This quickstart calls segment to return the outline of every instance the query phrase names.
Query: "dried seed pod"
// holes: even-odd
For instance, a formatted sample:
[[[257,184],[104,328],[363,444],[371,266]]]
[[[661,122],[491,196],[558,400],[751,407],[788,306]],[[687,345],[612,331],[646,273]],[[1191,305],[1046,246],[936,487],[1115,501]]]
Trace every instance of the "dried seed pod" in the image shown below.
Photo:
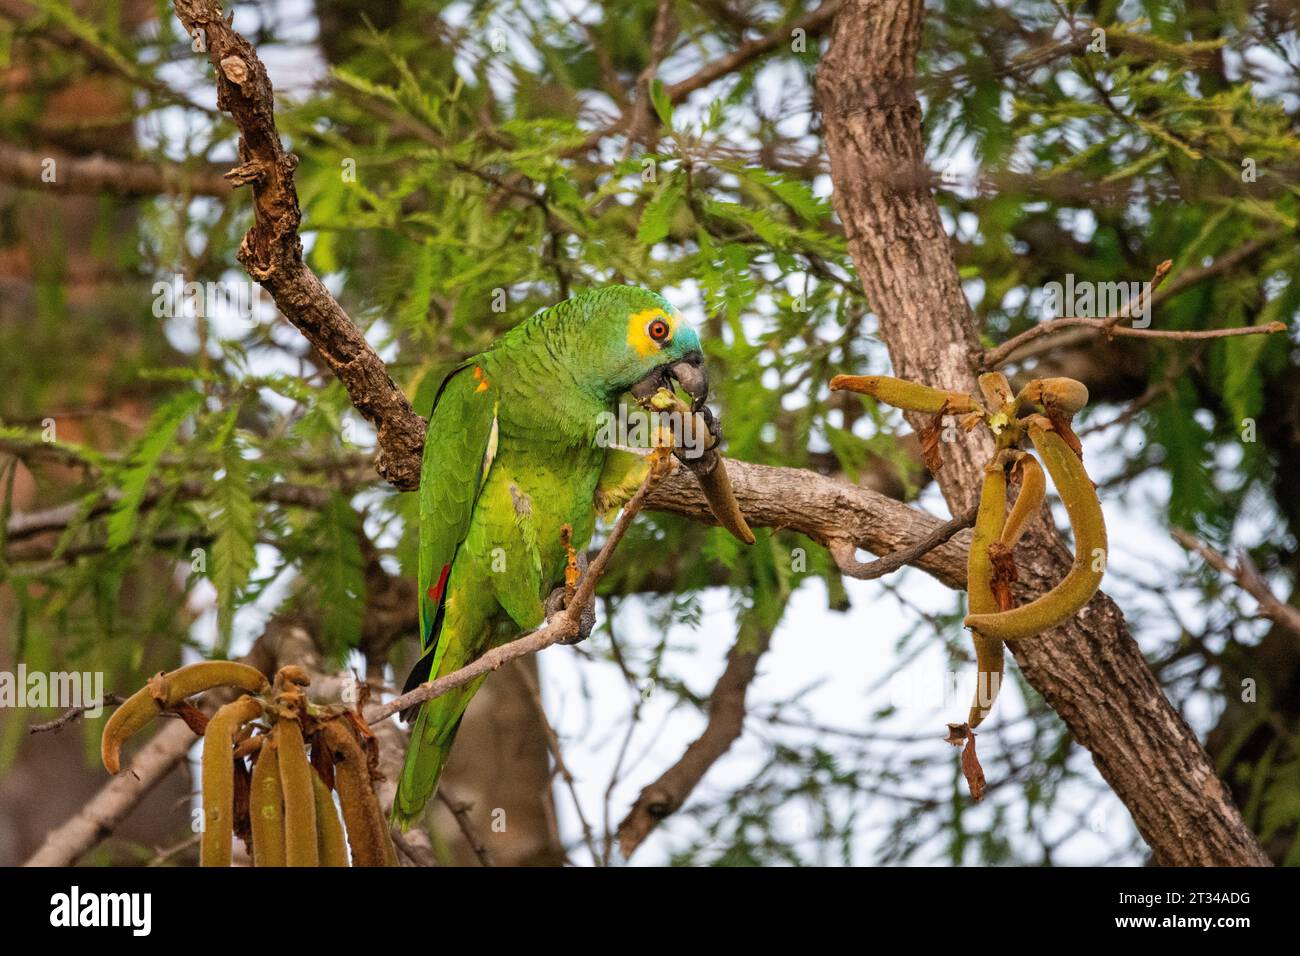
[[[1028,604],[1000,613],[972,613],[965,618],[964,625],[984,635],[1002,640],[1022,639],[1036,635],[1069,619],[1089,601],[1099,588],[1104,572],[1107,542],[1104,518],[1095,489],[1079,458],[1058,433],[1046,427],[1043,418],[1035,416],[1028,421],[1029,434],[1055,485],[1068,513],[1077,548],[1069,573],[1056,587]]]
[[[989,553],[990,547],[997,542],[1003,530],[1006,510],[1006,476],[1003,456],[986,465],[972,542],[968,557],[968,609],[971,614],[987,615],[998,611],[998,604],[992,588],[993,566]],[[974,630],[972,636],[976,652],[978,675],[975,695],[968,718],[969,727],[974,728],[987,716],[999,691],[1004,667],[1004,655],[1002,641]]]
[[[1006,377],[1003,373],[995,371],[981,374],[978,379],[978,384],[986,406],[991,410],[999,409],[1013,400],[1014,394]]]
[[[280,778],[278,751],[273,733],[262,738],[263,742],[252,772],[250,803],[250,819],[252,832],[254,865],[258,867],[282,867],[286,865],[283,795]]]
[[[371,784],[367,757],[347,723],[340,718],[324,723],[323,736],[331,751],[335,775],[335,787],[338,792],[354,867],[394,866],[398,864],[386,821],[380,809]]]
[[[862,376],[836,375],[830,382],[831,391],[846,390],[869,395],[887,404],[905,410],[934,414],[945,411],[957,414],[981,410],[979,405],[972,396],[959,392],[944,391],[890,376]]]
[[[233,743],[235,734],[240,726],[261,716],[263,706],[256,698],[244,696],[221,707],[209,722],[205,733],[202,760],[202,805],[204,826],[200,844],[200,865],[207,867],[227,867],[231,864],[234,815],[234,766]]]
[[[1044,379],[1036,379],[1026,384],[1017,397],[1017,411],[1022,415],[1037,409],[1051,414],[1054,410],[1064,414],[1068,419],[1084,407],[1090,398],[1085,384],[1064,376]]]
[[[696,477],[715,517],[720,525],[745,544],[753,545],[756,539],[745,518],[736,499],[724,461],[714,450],[710,449],[698,460],[686,462],[687,467]]]
[[[311,780],[315,775],[308,762],[301,727],[295,719],[281,717],[277,722],[273,732],[279,755],[280,782],[284,797],[285,865],[292,867],[316,867],[319,863],[317,844],[315,802]]]
[[[261,671],[242,663],[226,661],[206,661],[184,666],[172,672],[157,674],[142,688],[120,705],[107,722],[101,740],[101,759],[106,769],[113,774],[119,773],[121,746],[165,709],[179,704],[187,698],[207,690],[222,686],[236,687],[251,693],[260,693],[269,686]]]
[[[348,859],[343,828],[330,791],[318,774],[313,771],[312,778],[316,817],[318,852],[321,867],[348,867]]]
[[[678,458],[695,476],[714,516],[720,525],[743,543],[753,545],[756,539],[738,503],[724,462],[716,447],[718,442],[715,431],[710,428],[709,421],[702,413],[694,411],[669,390],[661,389],[646,399],[645,405],[658,411],[671,411],[691,424],[691,434],[708,436],[709,446],[700,454],[694,457],[678,454]],[[665,436],[671,433],[664,429]],[[672,439],[665,437],[665,443]]]
[[[1013,550],[1027,528],[1028,524],[1039,512],[1045,497],[1046,481],[1042,467],[1032,455],[1024,454],[1016,461],[1020,476],[1020,489],[1005,524],[998,542],[1009,551]]]

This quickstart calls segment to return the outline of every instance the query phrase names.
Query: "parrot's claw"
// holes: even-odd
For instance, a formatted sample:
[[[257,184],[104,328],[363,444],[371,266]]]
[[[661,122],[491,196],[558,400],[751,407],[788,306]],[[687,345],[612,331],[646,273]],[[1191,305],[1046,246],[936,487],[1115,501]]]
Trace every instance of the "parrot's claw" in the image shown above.
[[[589,637],[595,625],[595,609],[592,603],[588,602],[581,612],[579,618],[579,629],[576,635],[558,642],[570,645],[580,643]],[[572,589],[570,585],[555,588],[545,601],[545,615],[548,621],[565,608]],[[576,562],[579,572],[585,572],[588,564],[586,554],[581,552],[576,555]]]
[[[579,629],[577,634],[572,637],[560,641],[559,643],[572,645],[587,640],[595,626],[595,610],[593,604],[589,603],[582,610],[579,619]],[[545,602],[546,619],[550,620],[557,614],[564,610],[566,602],[565,587],[557,587],[548,597]]]
[[[708,447],[716,447],[722,443],[722,434],[720,422],[713,413],[711,409],[707,405],[702,407],[698,413],[704,418],[709,434],[713,440]]]

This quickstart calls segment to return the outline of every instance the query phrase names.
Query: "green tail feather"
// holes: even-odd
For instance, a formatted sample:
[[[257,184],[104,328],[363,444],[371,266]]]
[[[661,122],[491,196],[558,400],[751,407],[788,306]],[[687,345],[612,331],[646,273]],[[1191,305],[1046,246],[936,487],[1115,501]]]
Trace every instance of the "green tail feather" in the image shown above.
[[[426,805],[437,789],[440,777],[466,709],[482,679],[465,687],[454,690],[423,705],[411,731],[410,742],[394,801],[390,820],[404,831],[421,818]]]

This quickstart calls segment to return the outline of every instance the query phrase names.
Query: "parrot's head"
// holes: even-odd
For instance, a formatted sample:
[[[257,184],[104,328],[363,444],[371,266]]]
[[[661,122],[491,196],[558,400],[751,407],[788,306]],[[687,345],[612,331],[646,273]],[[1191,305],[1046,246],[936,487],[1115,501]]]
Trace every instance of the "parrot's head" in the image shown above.
[[[676,309],[657,293],[631,286],[614,286],[576,297],[590,306],[589,331],[595,348],[601,383],[611,397],[630,390],[637,399],[643,399],[663,387],[673,388],[674,382],[690,395],[696,411],[704,404],[708,393],[708,382],[699,337]]]
[[[693,472],[716,519],[738,539],[752,545],[755,540],[738,503],[717,446],[720,439],[718,423],[706,406],[708,383],[700,339],[675,308],[657,293],[631,286],[610,286],[568,300],[585,319],[585,339],[593,358],[603,398],[611,400],[628,391],[642,404],[660,389],[679,386],[691,396],[693,414],[679,417],[684,431],[674,434],[674,454]],[[707,436],[697,430],[701,424],[709,432]]]

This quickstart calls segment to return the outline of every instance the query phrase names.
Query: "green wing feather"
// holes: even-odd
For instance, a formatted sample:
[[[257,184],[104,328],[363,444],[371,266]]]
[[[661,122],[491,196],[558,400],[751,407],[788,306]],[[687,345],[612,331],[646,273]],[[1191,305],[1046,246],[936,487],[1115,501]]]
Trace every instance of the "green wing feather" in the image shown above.
[[[496,398],[470,370],[477,367],[469,364],[454,369],[441,384],[429,422],[423,454],[420,491],[419,622],[421,645],[425,655],[417,669],[426,675],[436,669],[439,655],[439,611],[446,599],[446,580],[457,551],[469,531],[473,510],[497,448]]]
[[[456,624],[444,628],[451,569],[469,532],[474,511],[497,450],[497,399],[488,387],[481,367],[471,363],[453,370],[440,386],[429,421],[422,463],[420,494],[419,617],[422,655],[408,678],[405,689],[409,691],[436,673],[454,640],[466,641],[467,635],[455,635]],[[402,712],[402,719],[412,723],[411,740],[392,809],[392,821],[405,828],[418,819],[434,790],[467,704],[482,678],[470,685]]]

